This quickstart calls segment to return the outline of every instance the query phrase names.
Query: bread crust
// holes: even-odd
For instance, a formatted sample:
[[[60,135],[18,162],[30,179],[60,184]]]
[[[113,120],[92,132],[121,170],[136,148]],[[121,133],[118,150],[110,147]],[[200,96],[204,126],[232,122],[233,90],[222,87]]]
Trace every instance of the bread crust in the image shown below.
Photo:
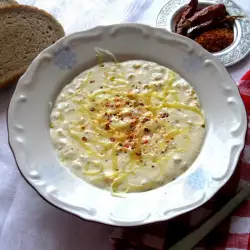
[[[18,2],[14,0],[0,0],[0,7],[5,6],[7,6],[15,4],[16,4],[17,6]]]

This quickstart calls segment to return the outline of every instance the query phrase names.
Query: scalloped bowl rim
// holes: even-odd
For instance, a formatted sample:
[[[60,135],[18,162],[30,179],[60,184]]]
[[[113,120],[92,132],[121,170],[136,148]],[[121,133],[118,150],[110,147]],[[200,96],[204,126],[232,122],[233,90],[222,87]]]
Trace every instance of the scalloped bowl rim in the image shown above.
[[[186,38],[161,29],[139,24],[117,24],[119,25],[101,26],[89,30],[72,34],[61,39],[39,54],[19,81],[10,103],[8,111],[8,119],[9,143],[15,157],[19,170],[31,186],[46,200],[57,207],[88,220],[116,226],[134,226],[167,220],[192,210],[200,206],[210,199],[229,179],[235,170],[239,156],[243,149],[247,126],[246,112],[237,87],[230,77],[222,64],[213,56],[196,43]],[[124,198],[111,197],[108,191],[98,189],[80,180],[59,164],[52,164],[52,168],[45,167],[46,157],[38,158],[42,155],[38,153],[41,148],[34,144],[33,137],[38,137],[44,133],[43,129],[48,130],[46,117],[51,109],[53,101],[59,90],[64,84],[61,78],[56,83],[57,89],[51,89],[52,93],[48,92],[48,97],[44,94],[42,99],[39,94],[52,86],[45,83],[43,87],[35,82],[41,81],[41,76],[56,78],[69,72],[75,72],[71,78],[84,70],[83,63],[79,63],[75,68],[60,69],[60,65],[56,65],[55,60],[58,51],[62,48],[69,48],[74,52],[82,46],[91,47],[93,43],[114,46],[115,54],[122,52],[121,56],[127,55],[141,59],[152,58],[152,61],[166,62],[168,68],[173,63],[173,69],[192,84],[194,84],[203,106],[208,110],[205,114],[209,126],[204,144],[200,154],[189,170],[174,181],[157,189],[143,193],[129,194]],[[203,89],[197,84],[199,75],[205,76],[204,81],[208,81],[216,76],[219,84],[211,82],[212,87],[218,92],[213,93],[213,101],[210,105],[204,89],[209,88],[203,84]],[[36,123],[40,118],[34,114],[35,120],[30,120],[38,126],[38,131],[33,132],[32,126],[27,122],[31,105],[26,104],[33,101],[32,108],[39,111],[43,105],[43,112],[47,112],[41,121],[42,125]],[[204,161],[208,155],[214,154],[215,159],[221,164],[222,170],[210,167]],[[45,144],[42,149],[51,158],[51,162],[57,162],[51,155],[55,152],[46,151],[45,146],[52,150],[48,137],[41,137],[41,144]],[[216,104],[221,104],[223,114],[231,121],[226,124],[224,119],[218,115],[211,107]],[[164,56],[163,47],[171,54],[175,52],[179,55],[170,60]],[[77,64],[77,60],[86,60],[75,53],[70,63]],[[220,157],[216,151],[217,144],[223,147]],[[139,45],[135,43],[129,45],[125,43],[126,39],[130,41],[135,39]],[[145,49],[154,46],[155,54]],[[45,162],[42,166],[36,163],[37,159]],[[92,58],[86,48],[85,53],[86,57]],[[177,199],[170,196],[170,192],[175,192]],[[83,191],[85,201],[80,195]],[[218,97],[224,98],[222,103]],[[71,186],[69,180],[74,180]],[[226,133],[227,128],[230,133]],[[211,142],[216,144],[211,146]],[[148,202],[149,198],[153,202]],[[55,177],[51,177],[54,173]],[[143,207],[145,211],[141,211]]]

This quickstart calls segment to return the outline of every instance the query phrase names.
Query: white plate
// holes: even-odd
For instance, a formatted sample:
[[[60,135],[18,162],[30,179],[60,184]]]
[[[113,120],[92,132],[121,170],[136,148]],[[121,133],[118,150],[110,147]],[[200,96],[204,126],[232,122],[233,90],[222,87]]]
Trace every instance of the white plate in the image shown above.
[[[8,114],[9,140],[20,170],[29,183],[48,201],[58,207],[86,219],[113,225],[132,226],[166,220],[191,210],[201,205],[211,198],[227,181],[234,171],[240,154],[243,148],[247,124],[245,110],[236,85],[220,62],[196,43],[184,37],[173,34],[164,30],[136,24],[123,24],[113,26],[101,27],[67,36],[41,53],[35,60],[20,80],[10,103]],[[71,174],[68,169],[60,165],[50,139],[49,130],[49,116],[55,99],[62,87],[69,82],[82,71],[96,63],[94,47],[104,48],[115,54],[118,60],[133,59],[139,59],[150,60],[166,66],[174,70],[187,80],[195,89],[199,97],[204,110],[207,124],[206,138],[200,154],[188,171],[171,183],[150,191],[141,193],[128,193],[125,198],[112,197],[110,192],[93,186]]]

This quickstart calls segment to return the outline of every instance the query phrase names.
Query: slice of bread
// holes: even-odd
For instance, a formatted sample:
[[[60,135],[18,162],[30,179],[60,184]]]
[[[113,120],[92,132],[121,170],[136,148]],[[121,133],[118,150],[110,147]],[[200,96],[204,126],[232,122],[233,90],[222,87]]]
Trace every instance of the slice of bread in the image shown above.
[[[0,7],[0,89],[8,85],[13,82],[17,81],[20,76],[24,73],[34,58],[43,50],[47,47],[52,44],[65,35],[63,28],[51,15],[37,8],[23,5],[11,5],[9,6]]]
[[[16,1],[12,0],[0,0],[0,7],[9,5],[18,4]]]

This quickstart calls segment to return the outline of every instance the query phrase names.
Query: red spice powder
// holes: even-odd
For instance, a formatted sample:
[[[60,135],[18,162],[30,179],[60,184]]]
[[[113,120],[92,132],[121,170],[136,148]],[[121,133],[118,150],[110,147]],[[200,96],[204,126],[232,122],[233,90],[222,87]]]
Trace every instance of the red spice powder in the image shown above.
[[[234,39],[234,33],[232,28],[220,28],[216,29],[213,29],[205,32],[195,38],[195,41],[200,44],[200,45],[211,53],[218,52],[226,48],[232,44]]]

